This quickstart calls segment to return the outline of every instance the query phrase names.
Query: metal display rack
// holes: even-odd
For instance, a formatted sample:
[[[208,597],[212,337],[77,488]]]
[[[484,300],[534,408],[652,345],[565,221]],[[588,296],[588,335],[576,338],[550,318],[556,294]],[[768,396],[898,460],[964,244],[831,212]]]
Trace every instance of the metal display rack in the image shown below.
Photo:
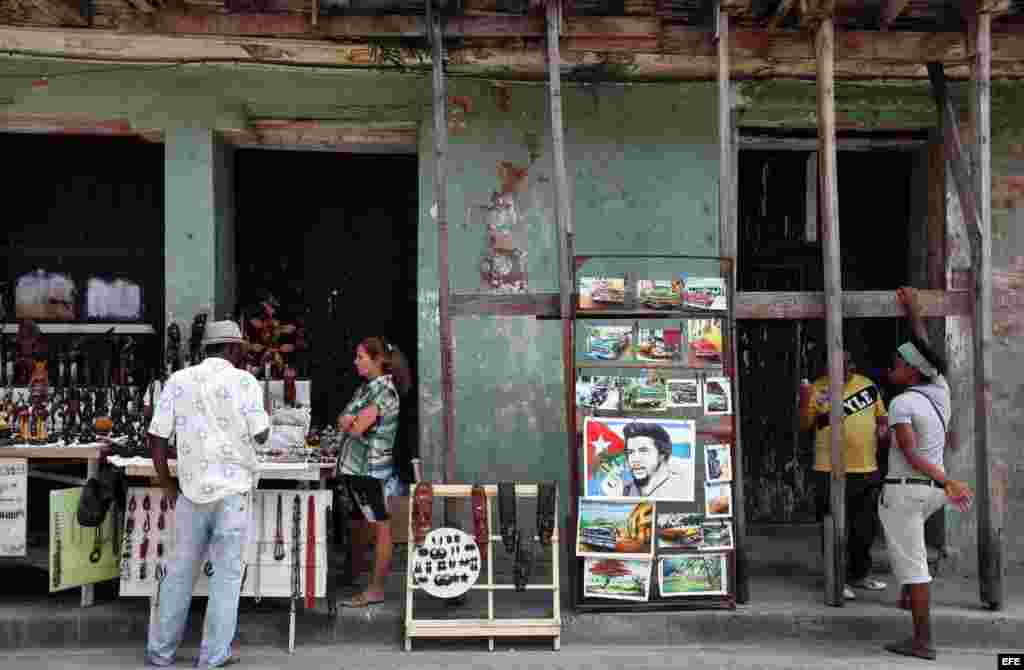
[[[715,422],[700,409],[695,421],[694,466],[694,486],[698,492],[693,502],[671,502],[675,513],[704,513],[703,491],[704,471],[702,444],[728,444],[733,475],[731,517],[727,519],[733,537],[732,548],[713,552],[727,555],[725,594],[663,597],[660,592],[658,575],[663,557],[710,553],[674,549],[667,553],[657,548],[657,518],[652,519],[653,549],[647,601],[615,600],[585,595],[585,558],[576,556],[579,500],[585,497],[585,482],[581,480],[581,453],[587,447],[577,419],[580,410],[575,402],[567,408],[569,445],[571,544],[569,560],[572,597],[575,609],[582,613],[717,609],[733,609],[736,605],[736,592],[744,538],[742,482],[738,478],[743,457],[735,429],[737,402],[735,364],[735,289],[733,283],[733,258],[713,256],[595,254],[574,257],[572,285],[579,290],[577,273],[591,260],[643,265],[652,260],[663,266],[678,261],[678,271],[687,270],[687,264],[717,265],[717,276],[723,279],[727,303],[725,309],[704,309],[682,305],[658,309],[643,306],[631,288],[637,286],[637,280],[649,278],[640,273],[626,272],[623,305],[612,309],[581,309],[578,292],[574,297],[572,315],[575,328],[567,330],[563,351],[572,356],[575,373],[570,380],[571,392],[567,397],[576,398],[576,380],[581,373],[614,374],[615,369],[639,373],[641,369],[680,373],[696,380],[711,374],[729,379],[731,411],[725,422]],[[576,332],[583,322],[608,321],[615,323],[633,321],[635,333],[641,321],[678,322],[683,333],[687,322],[695,319],[713,319],[721,324],[722,345],[719,362],[693,364],[685,338],[681,348],[686,356],[684,360],[649,361],[617,360],[579,360],[576,344]],[[606,418],[650,417],[651,413],[638,410],[589,409],[590,416]],[[658,412],[659,419],[687,419],[666,410]]]

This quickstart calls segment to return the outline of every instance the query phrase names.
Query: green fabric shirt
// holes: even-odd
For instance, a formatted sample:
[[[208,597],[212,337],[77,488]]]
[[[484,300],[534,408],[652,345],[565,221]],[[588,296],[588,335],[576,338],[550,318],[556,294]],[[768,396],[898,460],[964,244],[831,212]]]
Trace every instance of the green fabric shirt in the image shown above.
[[[338,461],[338,474],[364,476],[385,480],[389,479],[394,473],[393,449],[398,427],[400,400],[391,375],[382,375],[360,386],[342,413],[354,416],[372,404],[377,406],[378,420],[360,437],[345,435],[341,444]]]

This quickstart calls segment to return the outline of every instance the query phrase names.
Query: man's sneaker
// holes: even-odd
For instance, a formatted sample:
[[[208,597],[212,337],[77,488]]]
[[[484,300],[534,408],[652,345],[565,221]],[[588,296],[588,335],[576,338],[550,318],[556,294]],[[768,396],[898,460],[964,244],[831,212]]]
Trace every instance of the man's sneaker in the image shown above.
[[[888,585],[884,582],[870,578],[866,578],[862,580],[849,582],[848,585],[854,588],[875,591],[885,590]]]
[[[843,592],[843,596],[845,600],[855,600],[856,598],[855,594],[849,585],[844,585]]]

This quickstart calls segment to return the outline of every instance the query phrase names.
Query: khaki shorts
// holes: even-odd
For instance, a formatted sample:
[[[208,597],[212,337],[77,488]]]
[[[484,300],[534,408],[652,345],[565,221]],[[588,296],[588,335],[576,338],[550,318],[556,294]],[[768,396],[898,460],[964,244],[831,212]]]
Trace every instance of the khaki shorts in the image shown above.
[[[879,501],[879,516],[885,532],[892,569],[900,584],[926,584],[932,581],[928,566],[924,526],[929,517],[944,506],[947,498],[942,488],[918,484],[887,484],[883,488]]]

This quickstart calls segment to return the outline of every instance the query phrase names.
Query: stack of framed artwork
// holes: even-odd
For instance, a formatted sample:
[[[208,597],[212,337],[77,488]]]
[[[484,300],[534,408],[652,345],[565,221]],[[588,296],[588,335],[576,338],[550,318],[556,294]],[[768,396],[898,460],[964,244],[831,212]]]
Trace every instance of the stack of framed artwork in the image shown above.
[[[575,536],[570,555],[575,606],[580,611],[735,608],[736,506],[733,501],[737,453],[731,431],[709,429],[731,423],[735,401],[729,360],[734,322],[728,282],[731,266],[729,259],[673,256],[603,256],[576,257],[578,297],[573,337],[576,362],[574,432],[570,462],[573,478]]]

